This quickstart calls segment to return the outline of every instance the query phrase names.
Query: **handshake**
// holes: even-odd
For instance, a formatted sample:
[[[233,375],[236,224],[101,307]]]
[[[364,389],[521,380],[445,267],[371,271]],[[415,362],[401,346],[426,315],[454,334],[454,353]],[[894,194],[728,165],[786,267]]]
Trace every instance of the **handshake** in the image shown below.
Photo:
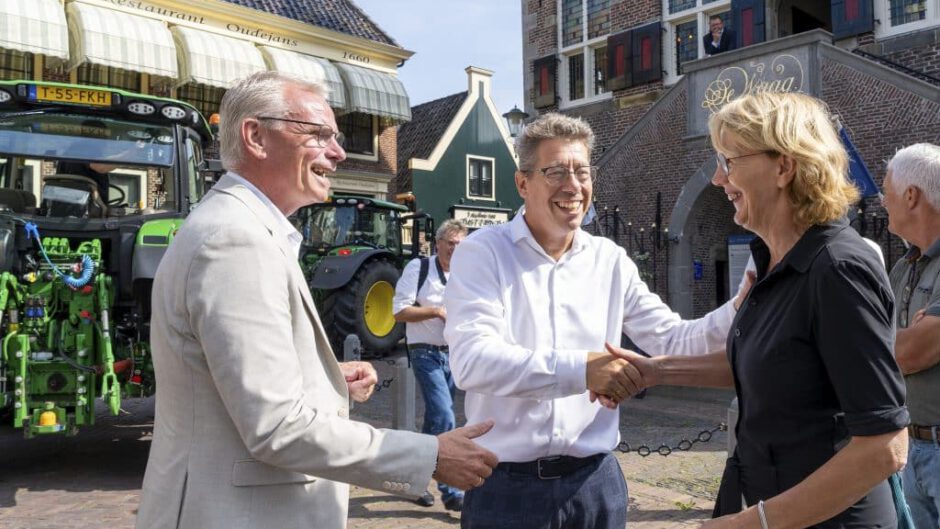
[[[606,352],[592,352],[588,354],[586,377],[587,387],[590,392],[591,401],[600,400],[601,404],[610,409],[616,408],[619,403],[650,387],[660,384],[660,376],[655,360],[605,342]]]

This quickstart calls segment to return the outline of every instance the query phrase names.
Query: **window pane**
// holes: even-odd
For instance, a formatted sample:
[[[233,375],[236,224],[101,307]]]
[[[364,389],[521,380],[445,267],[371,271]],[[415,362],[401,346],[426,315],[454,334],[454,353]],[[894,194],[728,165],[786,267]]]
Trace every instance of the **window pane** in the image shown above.
[[[0,53],[0,79],[7,80],[13,80],[17,79],[28,80],[32,79],[33,75],[33,55],[29,53],[25,53],[12,50],[3,50]]]
[[[696,0],[669,0],[669,13],[672,14],[688,9],[696,7]]]
[[[715,2],[720,0],[703,0],[703,4],[707,4]]]
[[[602,94],[607,91],[606,87],[607,69],[607,51],[606,47],[602,47],[598,48],[595,48],[593,53],[594,59],[594,70],[593,74],[594,84],[594,95]]]
[[[563,0],[562,5],[562,20],[563,46],[567,46],[581,42],[583,40],[582,13],[583,0]]]
[[[347,153],[351,153],[367,155],[374,155],[374,143],[373,116],[368,114],[360,113],[351,113],[337,117],[337,125],[346,137],[344,147]]]
[[[569,95],[569,100],[581,99],[585,96],[584,87],[584,54],[576,54],[568,57]]]
[[[891,25],[894,26],[926,19],[926,0],[890,0],[890,9]]]
[[[479,160],[470,159],[469,192],[470,196],[478,196],[482,193],[480,187],[481,181]]]
[[[177,93],[177,98],[192,105],[203,114],[206,118],[219,111],[221,101],[226,89],[193,83],[189,83],[178,88]]]
[[[697,29],[697,21],[693,20],[688,22],[676,25],[676,59],[677,73],[681,72],[679,65],[687,61],[697,59],[698,48]]]
[[[610,30],[609,0],[588,0],[587,14],[588,20],[588,37],[589,39],[608,34]]]
[[[492,178],[492,166],[490,162],[480,160],[482,181],[481,185],[482,189],[482,195],[487,197],[492,196],[493,179]]]

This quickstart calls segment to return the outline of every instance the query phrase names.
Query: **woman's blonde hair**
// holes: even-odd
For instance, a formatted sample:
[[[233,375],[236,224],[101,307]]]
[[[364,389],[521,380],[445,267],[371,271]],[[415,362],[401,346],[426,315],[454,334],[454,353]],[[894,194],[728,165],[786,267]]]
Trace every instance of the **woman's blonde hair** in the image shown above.
[[[727,136],[721,134],[726,132],[735,134],[734,148],[744,153],[767,151],[791,157],[795,161],[796,172],[788,191],[790,202],[794,209],[796,223],[803,227],[829,222],[845,216],[850,206],[859,199],[859,192],[848,179],[848,158],[825,104],[817,99],[801,93],[766,93],[741,97],[727,104],[709,118],[709,131],[712,144],[716,149],[726,151],[731,147]]]

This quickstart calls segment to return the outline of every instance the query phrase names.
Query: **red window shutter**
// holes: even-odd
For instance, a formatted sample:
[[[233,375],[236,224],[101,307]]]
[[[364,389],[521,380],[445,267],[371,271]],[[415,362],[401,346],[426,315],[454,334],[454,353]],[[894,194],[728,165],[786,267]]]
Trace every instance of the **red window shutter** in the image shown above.
[[[741,20],[742,42],[745,47],[754,43],[753,22],[754,13],[752,8],[751,8],[741,10]]]
[[[648,71],[652,69],[652,39],[648,36],[642,37],[641,46],[641,71]]]
[[[549,93],[549,69],[547,65],[543,65],[540,67],[539,76],[540,81],[539,86],[539,95],[543,96]]]
[[[624,44],[618,44],[615,48],[614,54],[615,58],[614,67],[614,77],[619,77],[625,74],[625,59],[624,61],[625,48]]]
[[[846,22],[850,22],[856,20],[860,17],[860,11],[859,0],[845,0],[844,7],[845,5],[845,18]]]

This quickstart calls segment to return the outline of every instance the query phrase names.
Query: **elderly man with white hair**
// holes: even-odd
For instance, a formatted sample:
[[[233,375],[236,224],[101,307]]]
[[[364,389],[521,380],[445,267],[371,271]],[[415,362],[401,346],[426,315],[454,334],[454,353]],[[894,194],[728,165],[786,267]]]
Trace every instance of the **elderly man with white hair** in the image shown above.
[[[346,524],[349,484],[415,497],[425,490],[431,478],[466,489],[482,483],[496,463],[495,456],[470,440],[488,431],[492,424],[475,424],[434,437],[403,431],[379,430],[349,419],[349,398],[361,402],[370,396],[377,378],[374,368],[366,362],[336,363],[297,260],[301,237],[287,218],[300,207],[328,199],[329,175],[346,156],[324,85],[266,71],[252,76],[229,88],[221,103],[221,150],[223,166],[228,170],[189,217],[172,242],[157,271],[153,288],[152,345],[157,387],[154,431],[136,527],[151,529],[343,528]]]
[[[911,243],[911,248],[892,269],[890,279],[896,302],[897,337],[895,347],[896,359],[904,375],[907,389],[907,404],[910,414],[908,462],[903,474],[905,492],[916,528],[940,527],[940,147],[925,142],[900,149],[889,162],[885,179],[883,202],[889,217],[888,230]]]

